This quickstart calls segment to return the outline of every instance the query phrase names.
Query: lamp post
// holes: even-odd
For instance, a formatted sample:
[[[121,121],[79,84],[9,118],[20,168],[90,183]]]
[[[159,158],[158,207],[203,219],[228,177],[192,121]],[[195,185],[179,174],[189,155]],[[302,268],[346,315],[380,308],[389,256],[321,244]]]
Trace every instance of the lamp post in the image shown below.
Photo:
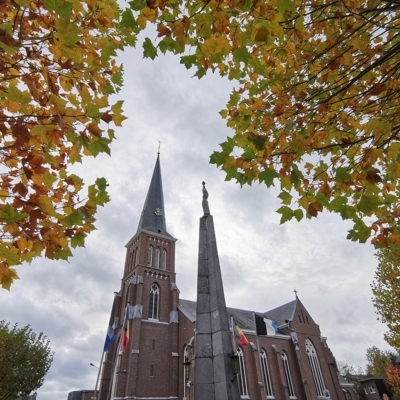
[[[232,368],[234,375],[232,381],[234,381],[239,371],[239,357],[237,353],[233,352],[229,355],[231,362]]]

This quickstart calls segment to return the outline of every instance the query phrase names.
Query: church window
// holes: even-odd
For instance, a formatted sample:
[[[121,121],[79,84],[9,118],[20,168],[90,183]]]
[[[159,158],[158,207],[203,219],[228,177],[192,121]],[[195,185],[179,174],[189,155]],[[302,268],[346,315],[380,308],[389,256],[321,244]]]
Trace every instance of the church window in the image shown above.
[[[298,314],[298,318],[300,323],[302,323],[301,319],[300,314]]]
[[[323,397],[324,395],[325,384],[324,383],[322,374],[318,360],[317,354],[313,344],[308,338],[305,343],[307,353],[311,367],[312,372],[317,392],[318,397]]]
[[[264,349],[262,349],[261,352],[261,362],[263,375],[265,387],[266,387],[266,392],[268,397],[273,397],[272,387],[271,383],[269,370],[268,365],[267,357],[266,353]]]
[[[167,253],[166,249],[163,249],[162,254],[161,265],[161,269],[165,270],[166,269],[166,265]]]
[[[135,255],[135,251],[133,250],[131,254],[131,256],[129,262],[130,263],[129,270],[132,270],[133,268],[133,264]]]
[[[155,268],[159,268],[160,266],[160,251],[159,247],[157,247],[155,253],[155,262],[154,264]]]
[[[158,319],[158,315],[159,297],[159,288],[157,284],[152,284],[150,291],[149,310],[149,314],[148,318],[151,319]]]
[[[151,244],[148,248],[148,249],[147,266],[151,267],[152,266],[153,256],[153,247]]]
[[[239,362],[239,375],[238,373],[239,379],[239,385],[240,395],[243,396],[248,396],[245,367],[244,360],[243,350],[239,347],[237,349],[238,360]]]
[[[152,364],[150,367],[150,376],[153,377],[154,375],[154,368]]]
[[[153,338],[152,343],[152,350],[155,350],[155,341]]]
[[[288,360],[287,356],[285,352],[282,352],[281,355],[283,363],[284,370],[288,388],[289,393],[289,397],[292,398],[296,397],[295,394],[292,380],[290,372]]]
[[[308,325],[309,325],[309,322],[307,314],[306,316],[306,320]]]
[[[138,254],[138,249],[136,249],[134,260],[134,268],[137,264]]]

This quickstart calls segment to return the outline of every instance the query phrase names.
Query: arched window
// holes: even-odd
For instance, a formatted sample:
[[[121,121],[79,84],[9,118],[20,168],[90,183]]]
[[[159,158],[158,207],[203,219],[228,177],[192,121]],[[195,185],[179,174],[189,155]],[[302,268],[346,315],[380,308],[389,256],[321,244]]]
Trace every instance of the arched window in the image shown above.
[[[162,254],[161,265],[161,269],[165,270],[166,269],[166,265],[167,253],[166,249],[163,249]]]
[[[268,366],[267,357],[266,353],[264,349],[262,349],[260,354],[261,358],[261,362],[263,375],[266,391],[268,397],[273,397],[272,387],[271,383],[269,370]]]
[[[319,364],[317,354],[314,347],[312,343],[308,338],[305,343],[306,349],[307,354],[309,359],[314,380],[317,392],[318,397],[323,397],[324,395],[325,384],[324,383],[323,378]]]
[[[129,266],[129,270],[132,270],[134,266],[133,263],[134,265],[134,258],[136,254],[134,250],[132,250],[131,256],[129,261],[130,265]]]
[[[147,266],[150,267],[152,266],[153,254],[153,247],[151,244],[148,248],[148,249]]]
[[[150,367],[150,376],[153,377],[154,375],[154,369],[152,364]]]
[[[159,247],[157,247],[155,253],[155,262],[154,264],[155,268],[159,268],[160,266],[160,251]]]
[[[288,360],[287,356],[285,352],[282,352],[281,355],[283,363],[284,369],[285,374],[288,388],[289,393],[289,397],[295,397],[295,394],[292,380],[290,372]]]
[[[134,260],[134,268],[137,264],[138,254],[138,249],[136,249]]]
[[[246,377],[245,369],[244,358],[242,349],[238,346],[237,351],[239,366],[239,383],[240,395],[243,396],[248,396]]]
[[[158,319],[159,298],[159,288],[157,284],[152,284],[150,291],[149,309],[149,313],[148,318],[151,319]]]

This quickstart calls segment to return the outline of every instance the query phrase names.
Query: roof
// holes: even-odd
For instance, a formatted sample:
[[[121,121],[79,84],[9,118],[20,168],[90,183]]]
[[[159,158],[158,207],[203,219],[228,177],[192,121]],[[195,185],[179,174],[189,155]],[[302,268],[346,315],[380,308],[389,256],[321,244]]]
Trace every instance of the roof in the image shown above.
[[[156,233],[170,237],[173,237],[166,231],[166,225],[164,204],[161,172],[159,155],[158,155],[150,184],[138,226],[137,231],[144,230]]]
[[[296,300],[274,309],[263,313],[258,311],[257,314],[264,316],[273,321],[279,326],[285,324],[285,319],[292,319],[288,318],[289,312],[291,317],[292,317],[297,302],[297,298]],[[254,331],[255,329],[254,319],[253,315],[254,311],[250,310],[245,310],[227,307],[229,317],[233,317],[237,325],[242,329]],[[196,301],[181,299],[179,301],[178,309],[193,322],[196,320]],[[279,309],[283,313],[279,315]],[[279,322],[283,320],[283,324]]]
[[[293,321],[294,315],[298,301],[297,297],[296,299],[290,302],[271,310],[264,313],[263,315],[267,318],[273,321],[279,326],[281,326],[285,324],[289,321]]]

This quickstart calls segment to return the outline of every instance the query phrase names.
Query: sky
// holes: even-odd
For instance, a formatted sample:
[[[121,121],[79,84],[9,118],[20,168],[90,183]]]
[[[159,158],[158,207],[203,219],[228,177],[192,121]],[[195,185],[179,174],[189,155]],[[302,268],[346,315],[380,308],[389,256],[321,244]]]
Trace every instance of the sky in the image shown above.
[[[116,132],[117,139],[112,145],[111,157],[104,154],[72,167],[90,185],[98,176],[107,178],[112,201],[97,214],[96,230],[87,239],[85,248],[77,249],[69,262],[40,259],[17,268],[20,278],[9,291],[0,290],[0,318],[21,325],[30,324],[34,331],[46,333],[54,354],[54,361],[42,387],[38,391],[37,400],[66,400],[69,391],[94,388],[98,370],[89,364],[99,365],[114,295],[120,289],[125,257],[125,245],[136,231],[157,156],[159,141],[167,229],[178,241],[176,245],[176,270],[181,299],[196,300],[199,219],[202,215],[202,180],[206,182],[211,213],[214,219],[227,306],[263,312],[294,300],[296,288],[300,299],[320,328],[338,362],[365,368],[366,362],[366,349],[373,346],[389,349],[382,337],[387,327],[378,321],[371,300],[372,293],[370,287],[377,264],[372,245],[352,243],[345,238],[350,226],[338,216],[325,213],[311,220],[293,221],[280,225],[280,216],[275,212],[280,206],[277,190],[256,183],[251,187],[241,187],[233,182],[225,182],[225,173],[209,163],[209,156],[231,132],[218,114],[228,100],[233,83],[216,75],[208,75],[199,81],[179,63],[179,58],[163,56],[153,61],[142,58],[140,48],[124,52],[119,57],[125,68],[125,85],[117,99],[125,99],[124,110],[128,118]]]

